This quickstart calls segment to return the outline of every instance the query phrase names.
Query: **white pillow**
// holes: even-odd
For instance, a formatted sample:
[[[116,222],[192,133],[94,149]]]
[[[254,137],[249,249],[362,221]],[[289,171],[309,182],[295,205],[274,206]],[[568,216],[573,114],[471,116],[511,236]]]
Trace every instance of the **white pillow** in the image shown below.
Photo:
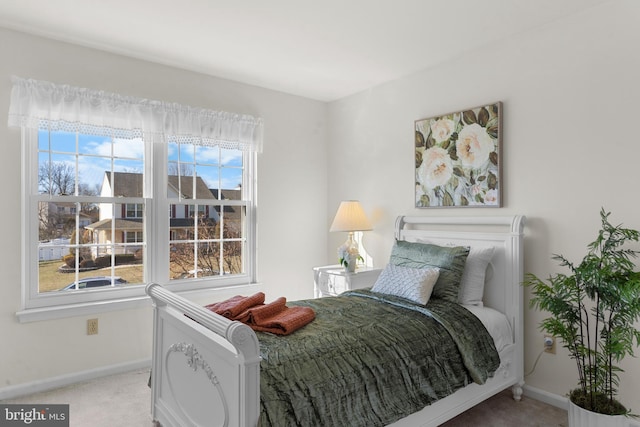
[[[465,266],[461,280],[461,284],[458,299],[459,304],[470,305],[483,306],[483,297],[487,267],[493,256],[494,251],[494,247],[471,247],[470,251],[466,260]]]
[[[414,268],[399,266],[389,263],[381,273],[371,290],[375,292],[403,297],[417,303],[425,305],[429,300],[434,286],[439,276],[439,268]]]

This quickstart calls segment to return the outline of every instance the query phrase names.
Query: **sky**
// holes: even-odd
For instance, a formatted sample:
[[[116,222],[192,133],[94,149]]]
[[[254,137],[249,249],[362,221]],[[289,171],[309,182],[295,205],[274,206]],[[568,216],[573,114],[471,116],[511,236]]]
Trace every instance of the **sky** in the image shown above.
[[[142,173],[144,166],[144,143],[140,138],[132,139],[114,138],[89,135],[78,135],[68,132],[39,131],[39,166],[47,162],[62,162],[70,166],[72,170],[77,171],[79,183],[88,185],[92,189],[99,187],[103,180],[105,171]],[[206,183],[209,188],[233,189],[242,183],[242,151],[223,149],[218,147],[198,146],[187,144],[168,143],[169,170],[178,170],[180,164],[180,171],[195,171]]]

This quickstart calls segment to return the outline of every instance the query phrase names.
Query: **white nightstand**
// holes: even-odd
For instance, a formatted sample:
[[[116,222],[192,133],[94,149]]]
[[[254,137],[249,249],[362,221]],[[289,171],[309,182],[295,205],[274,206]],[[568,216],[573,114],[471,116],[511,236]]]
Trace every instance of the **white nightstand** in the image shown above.
[[[314,294],[316,298],[328,296],[335,296],[345,291],[373,286],[382,270],[377,268],[367,267],[363,267],[357,268],[355,272],[348,273],[339,265],[314,267]]]

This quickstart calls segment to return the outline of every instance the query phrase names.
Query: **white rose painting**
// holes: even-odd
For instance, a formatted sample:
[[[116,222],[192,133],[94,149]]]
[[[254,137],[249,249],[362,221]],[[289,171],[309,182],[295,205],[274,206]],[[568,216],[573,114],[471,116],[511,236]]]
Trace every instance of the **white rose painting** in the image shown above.
[[[416,207],[472,207],[476,206],[501,207],[500,153],[501,102],[492,104],[432,118],[417,120],[415,126]]]

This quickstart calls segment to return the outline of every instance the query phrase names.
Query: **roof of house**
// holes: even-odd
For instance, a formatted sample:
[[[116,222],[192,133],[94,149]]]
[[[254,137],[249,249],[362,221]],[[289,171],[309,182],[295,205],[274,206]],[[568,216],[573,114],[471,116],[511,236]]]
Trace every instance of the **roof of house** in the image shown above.
[[[194,218],[170,218],[170,229],[177,228],[185,228],[189,227],[190,228],[194,226]],[[216,226],[217,221],[211,218],[201,218],[198,222],[199,226]]]
[[[119,172],[114,172],[106,171],[105,173],[106,179],[112,189],[114,197],[143,197],[143,174],[139,173]]]
[[[106,179],[113,191],[113,197],[143,197],[143,174],[139,173],[121,172],[115,172],[105,171]],[[168,186],[181,196],[184,199],[216,199],[202,178],[198,176],[195,177],[195,198],[194,195],[193,177],[170,175],[168,178]]]
[[[242,190],[238,189],[224,189],[220,190],[220,196],[218,190],[219,189],[208,189],[218,200],[242,200]]]
[[[115,221],[114,228],[119,231],[142,231],[143,227],[142,219],[127,219],[117,218]],[[93,231],[106,231],[111,230],[112,218],[107,218],[86,226],[84,227]],[[170,221],[170,228],[177,228],[194,227],[194,218],[172,218]],[[213,226],[217,223],[215,220],[208,218],[209,219],[204,219],[205,225]]]
[[[115,218],[115,229],[120,230],[137,231],[142,229],[142,219],[129,219]],[[107,218],[88,225],[84,228],[95,231],[99,231],[110,230],[112,225],[112,218]]]
[[[196,175],[195,188],[195,198],[193,195],[193,177],[188,177],[173,175],[168,175],[168,186],[173,189],[182,196],[183,199],[215,199],[214,195],[213,195],[202,178]]]

